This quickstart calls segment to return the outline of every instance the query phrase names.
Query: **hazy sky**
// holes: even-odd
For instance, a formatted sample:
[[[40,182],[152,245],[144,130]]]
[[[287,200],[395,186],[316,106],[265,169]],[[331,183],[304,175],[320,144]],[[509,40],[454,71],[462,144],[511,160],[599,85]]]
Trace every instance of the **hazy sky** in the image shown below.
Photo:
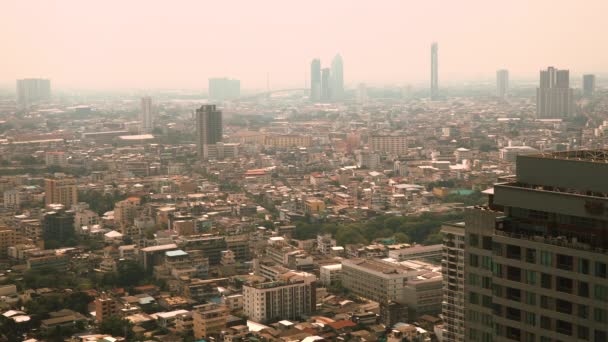
[[[338,52],[344,57],[345,81],[348,87],[363,81],[372,84],[395,83],[415,83],[428,80],[430,47],[432,40],[439,43],[440,82],[494,77],[495,70],[504,67],[510,69],[513,77],[534,77],[540,69],[549,65],[570,69],[573,74],[608,71],[607,0],[517,0],[501,1],[485,0],[397,1],[367,0],[241,0],[171,0],[0,0],[0,84],[13,84],[15,79],[27,77],[47,77],[52,79],[54,87],[119,88],[206,88],[208,77],[227,76],[241,79],[243,88],[265,88],[267,71],[273,88],[303,86],[311,58],[320,57],[324,66],[329,66],[331,58]]]

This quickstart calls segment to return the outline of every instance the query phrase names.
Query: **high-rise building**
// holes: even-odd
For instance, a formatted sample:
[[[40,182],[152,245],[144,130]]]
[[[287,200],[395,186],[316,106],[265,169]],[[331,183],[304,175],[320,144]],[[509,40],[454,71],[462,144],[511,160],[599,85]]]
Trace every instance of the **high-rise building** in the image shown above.
[[[208,83],[209,91],[209,98],[212,100],[222,101],[227,100],[232,100],[236,99],[240,97],[240,80],[225,78],[210,78]]]
[[[56,208],[51,207],[52,211],[46,212],[43,219],[43,239],[46,245],[52,240],[56,245],[54,248],[58,246],[64,246],[68,243],[73,243],[75,239],[74,219],[75,220],[73,211],[63,209],[59,204]]]
[[[322,85],[321,84],[321,63],[319,59],[315,59],[311,62],[310,87],[310,101],[317,102],[321,100]]]
[[[438,46],[435,41],[431,46],[431,99],[439,99],[438,71]]]
[[[314,275],[301,272],[307,276],[296,276],[286,281],[275,281],[243,286],[243,296],[244,312],[250,320],[262,323],[287,319],[298,319],[313,312],[316,308],[316,278]]]
[[[489,196],[488,206],[468,208],[465,212],[465,341],[608,341],[608,219],[606,215],[608,186],[604,176],[608,173],[608,158],[605,150],[560,152],[517,157],[516,178],[496,185]]]
[[[141,109],[140,116],[141,128],[143,133],[149,133],[152,131],[154,123],[153,113],[152,98],[148,96],[141,98]]]
[[[216,109],[216,105],[203,105],[198,109],[196,111],[196,120],[197,142],[197,150],[199,158],[204,159],[209,159],[209,145],[214,145],[217,143],[222,141],[223,132],[222,119],[222,112]]]
[[[457,223],[447,223],[442,226],[441,231],[443,235],[443,248],[442,265],[443,287],[442,315],[443,319],[443,333],[442,337],[444,342],[464,342],[464,336],[465,332],[464,323],[465,319],[464,312],[465,303],[464,296],[464,271],[465,261],[464,252],[465,236],[464,223],[461,222]]]
[[[403,135],[372,135],[369,139],[370,150],[373,151],[380,152],[397,155],[403,155],[407,154],[408,150],[407,143],[407,136]]]
[[[339,101],[343,99],[344,95],[344,88],[343,65],[343,60],[340,54],[337,54],[332,61],[331,70],[331,99],[335,101]]]
[[[593,96],[595,91],[596,79],[595,75],[591,74],[587,74],[583,75],[583,95],[586,97],[591,97]]]
[[[52,204],[62,204],[65,208],[69,208],[73,205],[78,203],[77,182],[75,178],[69,177],[62,177],[58,178],[51,178],[45,179],[45,204],[48,206]]]
[[[94,303],[95,307],[96,316],[95,317],[97,322],[102,322],[110,317],[117,316],[119,315],[119,310],[117,300],[105,295],[95,299]]]
[[[329,68],[324,68],[322,69],[321,84],[321,101],[326,102],[327,102],[331,100],[331,72]]]
[[[537,89],[537,118],[541,119],[548,118],[565,118],[573,115],[574,111],[573,89],[569,85],[569,70],[559,70],[549,66],[547,70],[540,70],[540,85]]]
[[[215,303],[210,303],[208,304],[199,305],[194,307],[192,312],[193,326],[193,332],[195,339],[199,340],[206,339],[210,337],[217,337],[226,327],[229,310],[226,306]]]
[[[46,79],[21,79],[16,81],[17,105],[19,109],[26,109],[33,105],[35,105],[50,100],[51,96],[51,89],[50,80]]]
[[[497,89],[497,96],[501,98],[505,98],[507,96],[509,89],[509,74],[508,70],[504,69],[503,69],[496,71]]]

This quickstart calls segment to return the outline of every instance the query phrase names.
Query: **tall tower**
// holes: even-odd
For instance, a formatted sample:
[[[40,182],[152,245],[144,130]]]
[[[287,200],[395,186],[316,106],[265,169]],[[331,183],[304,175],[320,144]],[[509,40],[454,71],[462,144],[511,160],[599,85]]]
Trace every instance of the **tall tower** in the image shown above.
[[[332,61],[331,70],[331,96],[332,100],[339,101],[343,99],[344,91],[343,66],[343,60],[340,54],[337,54]]]
[[[497,96],[501,98],[505,98],[507,96],[509,87],[509,74],[508,70],[504,69],[503,69],[496,71],[497,89]]]
[[[431,44],[431,99],[439,99],[438,73],[438,46],[436,42]]]
[[[214,148],[217,143],[222,141],[223,132],[222,121],[222,112],[216,109],[216,105],[203,105],[198,109],[196,111],[196,120],[197,142],[197,152],[200,159],[207,159],[209,156],[209,149],[210,147]]]
[[[314,102],[320,101],[321,97],[321,63],[319,59],[313,59],[311,63],[310,78],[311,83],[310,84],[310,100]]]
[[[17,105],[19,109],[26,109],[33,105],[50,100],[51,94],[51,89],[50,80],[46,79],[21,79],[16,81]]]
[[[330,85],[331,79],[331,73],[329,68],[324,68],[323,70],[322,68],[321,85],[321,101],[327,102],[331,100],[331,83]]]
[[[596,80],[595,75],[591,74],[587,74],[583,75],[583,95],[586,97],[592,97],[594,93],[595,89]]]
[[[537,89],[537,118],[565,118],[571,116],[574,111],[573,89],[569,87],[569,70],[559,70],[550,66],[547,70],[540,70],[540,85]]]
[[[141,128],[143,133],[148,133],[152,131],[153,127],[153,112],[152,101],[151,97],[147,96],[141,98],[141,110],[140,114]]]

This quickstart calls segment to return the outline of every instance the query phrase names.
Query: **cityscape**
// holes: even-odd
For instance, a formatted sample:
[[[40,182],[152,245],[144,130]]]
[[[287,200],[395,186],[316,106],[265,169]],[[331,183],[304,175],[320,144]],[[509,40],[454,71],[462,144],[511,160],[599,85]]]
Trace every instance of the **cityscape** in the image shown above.
[[[573,50],[567,42],[590,17],[599,18],[608,5],[594,0],[587,5],[559,2],[431,5],[336,1],[319,12],[318,2],[212,4],[206,1],[171,4],[110,2],[106,5],[59,0],[54,4],[24,4],[11,1],[0,36],[18,36],[6,42],[7,61],[0,72],[0,341],[124,342],[129,341],[305,342],[346,341],[364,342],[573,341],[608,342],[608,80],[607,51],[597,43],[604,32],[589,30],[597,51]],[[467,39],[456,27],[438,22],[430,31],[395,43],[397,10],[421,10],[403,16],[455,20],[462,14],[463,27],[476,27]],[[525,40],[560,27],[560,39],[538,44],[560,44],[548,55],[529,48],[495,59],[491,49],[510,50],[516,44],[503,36]],[[168,32],[157,32],[158,46],[131,39],[152,18]],[[301,37],[298,22],[314,25],[308,33],[327,30],[328,36]],[[537,14],[569,15],[571,28]],[[490,21],[519,21],[520,27],[481,27]],[[256,46],[236,64],[232,55],[245,46]],[[125,65],[135,70],[143,65],[150,78],[133,77]],[[411,65],[394,66],[392,56],[406,54]],[[172,45],[161,39],[186,27],[201,31],[181,30]],[[100,52],[118,42],[135,48]],[[472,41],[481,51],[456,51]],[[353,33],[334,42],[332,30]],[[76,52],[92,43],[100,50]],[[17,25],[19,20],[32,20],[30,28]],[[28,33],[48,23],[47,32]],[[179,73],[200,64],[200,72]],[[497,40],[478,41],[483,32]],[[111,13],[103,29],[95,26]],[[259,18],[259,27],[246,24]]]

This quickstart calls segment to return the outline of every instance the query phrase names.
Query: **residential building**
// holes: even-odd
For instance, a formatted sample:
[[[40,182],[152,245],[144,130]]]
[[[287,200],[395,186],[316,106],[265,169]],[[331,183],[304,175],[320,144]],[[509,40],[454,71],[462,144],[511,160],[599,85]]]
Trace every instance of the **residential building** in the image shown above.
[[[214,303],[207,304],[199,305],[193,308],[193,316],[192,314],[193,322],[193,333],[196,340],[208,339],[210,337],[216,337],[226,328],[228,313],[228,309],[226,306]]]
[[[606,216],[608,185],[604,179],[608,169],[606,150],[584,150],[551,153],[518,157],[515,179],[495,185],[487,207],[472,207],[465,211],[465,314],[465,341],[507,340],[528,341],[608,341],[608,220]]]
[[[465,320],[465,301],[464,297],[465,293],[464,289],[465,285],[464,271],[465,263],[464,251],[465,237],[464,222],[457,223],[447,223],[442,226],[441,231],[443,235],[443,252],[442,265],[443,287],[442,313],[443,323],[443,342],[464,342],[465,328],[464,324]]]
[[[369,139],[369,146],[371,151],[381,152],[384,153],[398,155],[404,155],[408,153],[407,145],[407,137],[403,135],[372,135]]]
[[[222,141],[223,135],[222,112],[216,109],[216,105],[203,105],[198,109],[196,111],[196,121],[197,143],[197,152],[200,159],[209,159],[209,145],[214,145]]]
[[[588,98],[594,97],[593,96],[595,92],[596,82],[596,76],[593,74],[587,74],[583,75],[583,96],[584,96]]]
[[[17,105],[19,109],[26,109],[33,105],[39,104],[50,100],[51,96],[51,87],[50,80],[44,79],[30,78],[32,79],[21,79],[16,81]]]
[[[296,319],[308,315],[314,311],[316,307],[316,284],[315,277],[311,275],[313,277],[296,277],[299,279],[291,279],[287,281],[276,281],[246,285],[243,286],[243,293],[244,313],[253,321],[263,323],[287,319]]]
[[[65,208],[69,208],[73,205],[78,203],[77,182],[75,178],[69,177],[60,177],[56,178],[51,178],[45,179],[45,202],[46,206],[53,204],[62,204]]]
[[[540,85],[537,89],[537,107],[536,116],[538,119],[559,118],[566,118],[574,115],[574,105],[573,90],[569,84],[569,70],[559,70],[551,66],[547,70],[540,70]]]
[[[53,151],[49,152],[45,152],[45,160],[46,166],[50,166],[67,167],[68,165],[67,153],[62,151]]]
[[[9,228],[4,226],[0,226],[0,258],[5,259],[8,254],[8,248],[14,246],[19,243],[20,238],[15,230]]]
[[[141,98],[140,120],[141,124],[141,133],[150,133],[154,127],[154,110],[152,102],[152,98],[148,96]]]
[[[95,299],[94,303],[96,316],[95,317],[97,322],[102,322],[107,319],[113,316],[119,316],[119,309],[117,301],[115,299],[105,295]]]

